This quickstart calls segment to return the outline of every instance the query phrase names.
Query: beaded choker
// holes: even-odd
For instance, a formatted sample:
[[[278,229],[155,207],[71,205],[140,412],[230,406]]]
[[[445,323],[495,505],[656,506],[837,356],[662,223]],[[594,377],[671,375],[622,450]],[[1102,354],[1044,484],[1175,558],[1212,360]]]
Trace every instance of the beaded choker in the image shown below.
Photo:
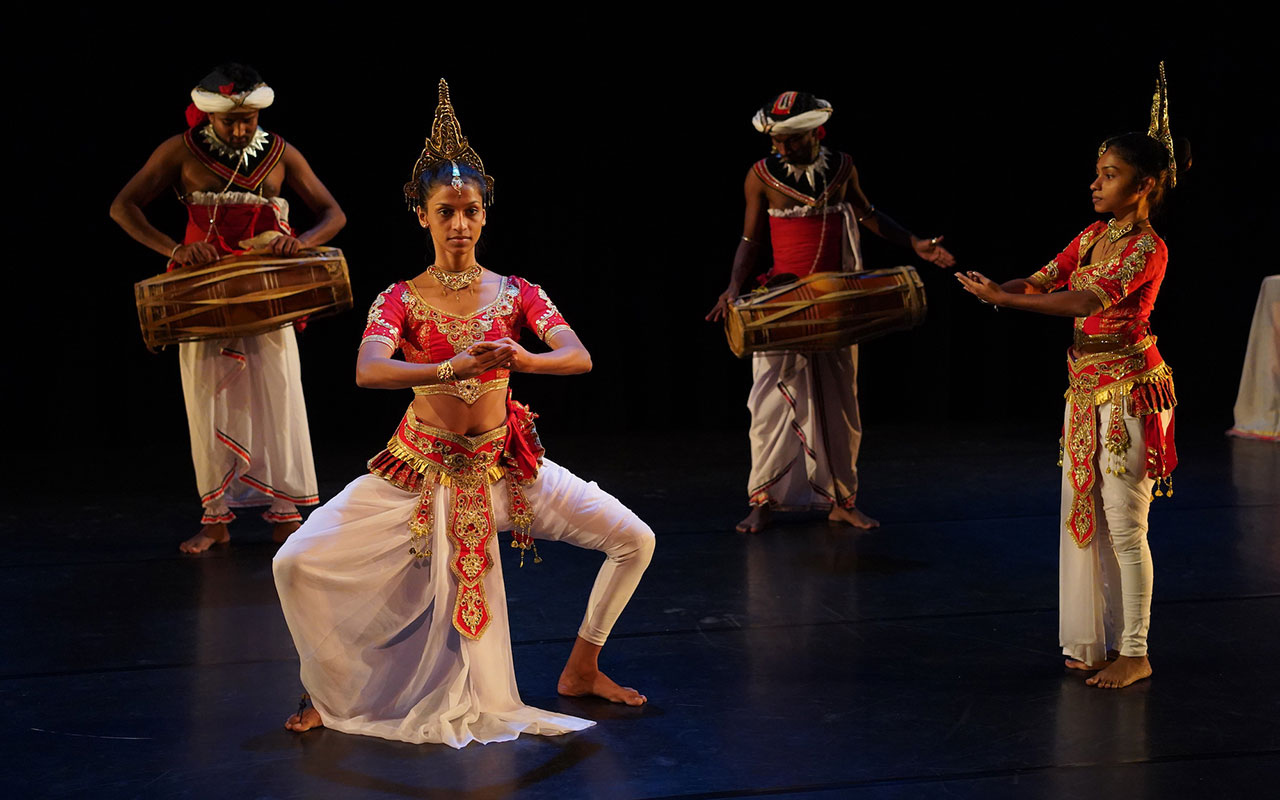
[[[480,276],[482,271],[479,265],[474,265],[460,272],[449,272],[441,269],[433,264],[427,268],[427,272],[447,288],[457,292],[469,286]]]

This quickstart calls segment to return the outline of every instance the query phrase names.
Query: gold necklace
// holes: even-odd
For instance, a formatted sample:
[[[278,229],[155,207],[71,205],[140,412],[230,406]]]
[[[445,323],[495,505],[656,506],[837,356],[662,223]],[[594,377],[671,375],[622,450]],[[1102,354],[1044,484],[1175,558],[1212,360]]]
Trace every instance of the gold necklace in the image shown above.
[[[1117,224],[1117,220],[1113,218],[1107,222],[1107,235],[1110,242],[1114,243],[1134,229],[1135,223],[1140,223],[1145,220],[1136,220],[1128,222],[1122,226]]]
[[[458,292],[470,285],[481,275],[482,270],[478,263],[460,272],[451,272],[445,271],[433,264],[428,267],[427,271],[444,286],[451,290]]]

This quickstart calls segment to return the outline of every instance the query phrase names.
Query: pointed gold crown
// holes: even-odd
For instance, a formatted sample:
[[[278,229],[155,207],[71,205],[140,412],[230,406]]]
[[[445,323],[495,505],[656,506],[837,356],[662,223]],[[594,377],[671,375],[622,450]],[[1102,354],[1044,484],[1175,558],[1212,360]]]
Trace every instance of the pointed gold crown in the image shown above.
[[[1170,172],[1170,187],[1176,186],[1177,174],[1177,165],[1174,144],[1169,122],[1169,109],[1167,85],[1164,61],[1159,63],[1157,84],[1153,97],[1150,115],[1150,123],[1147,135],[1161,144],[1167,150]]]
[[[467,139],[461,135],[460,127],[451,102],[447,82],[442,78],[439,84],[439,98],[430,134],[421,153],[414,166],[411,180],[404,185],[404,194],[410,209],[416,210],[423,200],[420,180],[423,173],[447,162],[461,163],[473,168],[484,177],[486,204],[492,204],[494,183],[492,176],[485,174],[483,162],[470,146]]]

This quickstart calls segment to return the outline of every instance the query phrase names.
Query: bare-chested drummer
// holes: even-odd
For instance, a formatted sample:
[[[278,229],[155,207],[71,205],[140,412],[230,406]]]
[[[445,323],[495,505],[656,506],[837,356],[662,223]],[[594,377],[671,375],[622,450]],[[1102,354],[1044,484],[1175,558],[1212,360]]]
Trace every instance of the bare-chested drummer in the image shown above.
[[[251,67],[230,63],[218,67],[193,88],[187,114],[188,131],[164,141],[113,201],[110,215],[134,239],[170,260],[170,267],[207,264],[235,251],[264,248],[283,257],[329,241],[346,223],[345,215],[298,150],[258,125],[259,112],[273,103],[274,92]],[[302,522],[298,506],[317,504],[318,492],[300,376],[299,354],[292,326],[265,334],[179,344],[179,356],[195,469],[203,510],[200,532],[180,544],[182,552],[197,553],[228,540],[234,507],[270,506],[263,516],[273,527],[273,539],[283,541]],[[172,187],[188,210],[188,223],[181,243],[150,224],[142,209]],[[314,213],[316,224],[305,232],[295,232],[288,222],[288,202],[279,194],[286,183]]]
[[[859,225],[941,267],[952,267],[955,258],[939,244],[941,236],[923,240],[903,228],[867,200],[850,156],[822,146],[832,105],[806,92],[788,91],[771,98],[753,117],[753,126],[771,138],[773,155],[755,163],[747,174],[745,185],[746,209],[744,232],[736,252],[728,285],[706,318],[720,320],[744,289],[767,229],[774,263],[765,279],[771,282],[822,272],[862,270]],[[857,397],[857,344],[835,350],[819,352],[756,352],[753,357],[753,387],[749,396],[751,465],[748,487],[749,514],[735,528],[741,532],[758,532],[769,524],[774,510],[828,509],[830,521],[865,529],[880,525],[857,506],[858,478],[856,467],[862,432]]]

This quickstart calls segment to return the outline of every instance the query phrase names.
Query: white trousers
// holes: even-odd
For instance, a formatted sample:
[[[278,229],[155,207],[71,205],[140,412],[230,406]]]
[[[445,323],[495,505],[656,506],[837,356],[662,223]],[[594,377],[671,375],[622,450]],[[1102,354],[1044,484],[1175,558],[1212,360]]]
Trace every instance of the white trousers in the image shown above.
[[[264,517],[273,522],[300,520],[296,505],[314,505],[319,498],[302,387],[297,344],[292,326],[260,335],[179,344],[179,359],[197,482],[204,511],[204,524],[234,520],[231,507],[271,505]]]
[[[435,742],[459,748],[474,740],[484,743],[515,739],[521,733],[554,735],[589,727],[592,722],[523,705],[514,676],[501,555],[515,556],[506,536],[492,536],[488,548],[494,564],[483,579],[491,621],[478,641],[461,637],[452,622],[458,583],[450,568],[450,546],[447,533],[452,490],[434,486],[431,558],[415,559],[410,553],[409,521],[419,496],[368,474],[353,481],[340,494],[315,511],[277,553],[272,567],[284,614],[300,657],[302,680],[326,726],[342,731],[416,743]],[[594,583],[578,635],[594,644],[603,644],[649,563],[654,547],[654,533],[616,498],[545,459],[537,480],[524,491],[536,515],[533,536],[601,551],[607,555]],[[502,480],[491,487],[496,530],[510,530],[508,490]],[[547,594],[563,591],[550,574],[542,574]]]
[[[857,345],[837,350],[805,354],[788,352],[755,353],[752,360],[753,384],[747,404],[751,414],[750,440],[751,470],[748,482],[749,503],[784,510],[827,509],[834,503],[847,507],[854,506],[858,485],[856,465],[862,434],[857,395]]]
[[[1063,458],[1060,522],[1060,640],[1065,656],[1090,664],[1104,660],[1109,650],[1118,650],[1123,656],[1146,656],[1153,581],[1153,562],[1147,539],[1150,500],[1154,481],[1146,475],[1146,452],[1142,419],[1125,412],[1124,421],[1130,441],[1123,473],[1105,471],[1113,459],[1103,445],[1112,404],[1107,403],[1095,409],[1098,443],[1094,459],[1095,481],[1092,489],[1096,524],[1095,532],[1087,547],[1079,547],[1066,527],[1074,494],[1069,478],[1070,458]],[[1165,411],[1162,422],[1167,425],[1172,412]],[[1069,421],[1070,405],[1068,401],[1063,424]]]

